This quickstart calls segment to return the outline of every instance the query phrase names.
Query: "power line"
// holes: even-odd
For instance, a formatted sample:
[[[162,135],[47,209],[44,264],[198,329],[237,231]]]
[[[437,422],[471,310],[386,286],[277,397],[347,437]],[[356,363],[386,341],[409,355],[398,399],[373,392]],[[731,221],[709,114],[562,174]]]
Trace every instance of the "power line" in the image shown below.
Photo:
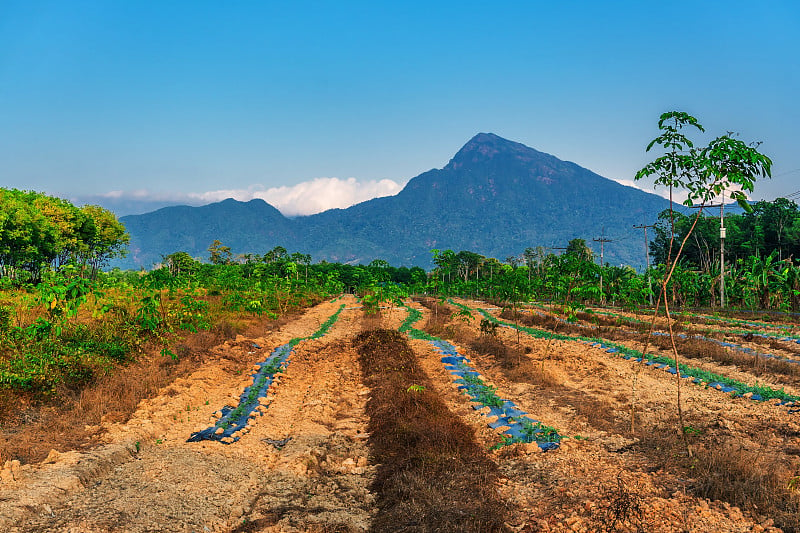
[[[800,171],[800,168],[792,170],[783,172],[772,177],[778,177],[793,173],[798,172]]]
[[[795,197],[800,196],[800,191],[797,191],[795,192],[785,196],[785,198],[789,199]]]

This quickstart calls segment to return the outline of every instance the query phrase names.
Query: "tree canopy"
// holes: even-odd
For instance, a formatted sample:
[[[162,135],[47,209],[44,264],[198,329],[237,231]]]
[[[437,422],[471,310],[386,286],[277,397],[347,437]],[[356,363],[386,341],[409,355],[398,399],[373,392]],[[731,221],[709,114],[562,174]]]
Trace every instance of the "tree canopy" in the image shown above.
[[[11,278],[39,280],[43,269],[50,267],[57,268],[71,262],[82,267],[92,276],[112,258],[125,256],[129,235],[113,213],[99,206],[89,205],[78,207],[65,200],[35,192],[0,188],[0,275]]]

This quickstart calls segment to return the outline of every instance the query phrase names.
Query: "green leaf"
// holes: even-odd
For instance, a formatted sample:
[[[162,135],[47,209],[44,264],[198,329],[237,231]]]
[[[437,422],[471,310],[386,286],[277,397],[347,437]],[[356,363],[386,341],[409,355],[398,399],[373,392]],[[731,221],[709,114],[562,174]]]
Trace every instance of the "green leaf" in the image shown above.
[[[746,198],[738,198],[737,201],[738,205],[747,213],[749,214],[753,212],[753,209],[751,205],[747,202]]]

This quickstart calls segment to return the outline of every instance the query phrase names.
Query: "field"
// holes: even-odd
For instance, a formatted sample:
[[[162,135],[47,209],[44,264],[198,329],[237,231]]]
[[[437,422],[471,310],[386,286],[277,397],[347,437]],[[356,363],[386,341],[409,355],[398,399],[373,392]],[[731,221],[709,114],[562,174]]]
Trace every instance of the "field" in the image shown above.
[[[675,407],[676,377],[663,369],[632,360],[650,338],[649,356],[669,356],[661,336],[646,333],[647,316],[615,310],[590,309],[569,320],[556,308],[527,304],[516,315],[484,301],[465,300],[405,299],[406,307],[388,306],[371,316],[354,296],[342,296],[278,321],[256,320],[231,339],[199,347],[203,357],[141,401],[124,421],[107,419],[87,429],[89,441],[57,443],[45,459],[30,452],[27,461],[5,460],[0,488],[0,528],[11,531],[758,531],[797,530],[800,430],[792,399],[800,396],[796,365],[787,361],[800,358],[800,346],[791,339],[799,328],[790,315],[754,319],[679,314],[681,363],[706,374],[681,380],[685,427],[680,434]],[[290,357],[273,371],[267,394],[244,414],[247,426],[239,432],[222,408],[247,404],[251,376],[276,348],[290,345]],[[530,420],[517,440],[503,434],[522,419]],[[211,440],[186,441],[211,426]],[[635,431],[630,430],[634,380],[635,384]],[[2,437],[11,441],[21,434],[7,428]],[[514,407],[510,420],[491,406],[501,409]],[[480,387],[482,404],[473,402],[475,387]],[[729,380],[718,386],[713,375]]]

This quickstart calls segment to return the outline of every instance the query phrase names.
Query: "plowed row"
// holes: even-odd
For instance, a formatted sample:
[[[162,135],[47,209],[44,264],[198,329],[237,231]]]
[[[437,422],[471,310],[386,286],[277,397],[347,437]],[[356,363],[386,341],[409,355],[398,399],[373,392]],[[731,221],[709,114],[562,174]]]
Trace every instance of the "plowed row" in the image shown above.
[[[699,477],[686,472],[676,436],[673,379],[651,368],[640,371],[638,401],[639,427],[634,435],[628,428],[633,363],[584,344],[527,337],[504,327],[493,341],[481,337],[477,320],[448,319],[434,334],[448,338],[497,392],[564,436],[560,448],[545,453],[534,443],[490,449],[500,442],[500,434],[458,389],[436,350],[426,341],[368,332],[377,327],[396,331],[406,316],[405,309],[383,309],[380,322],[364,318],[354,298],[319,304],[282,328],[259,337],[235,339],[213,349],[220,356],[143,403],[125,424],[107,424],[103,442],[90,452],[53,453],[45,463],[4,468],[0,488],[0,530],[19,531],[492,531],[685,531],[764,531],[776,518],[787,524],[788,503],[762,516],[755,508],[743,511],[727,502],[704,499]],[[712,457],[714,449],[759,454],[774,460],[775,471],[790,472],[800,451],[800,428],[794,415],[769,403],[728,398],[716,391],[686,385],[684,392],[688,422],[699,434],[691,436],[699,457]],[[213,413],[224,405],[235,405],[248,380],[248,372],[237,373],[223,363],[232,352],[256,365],[271,349],[314,332],[344,302],[347,306],[326,336],[298,343],[286,369],[269,389],[267,409],[235,443],[185,442],[192,433],[213,423]],[[432,316],[428,309],[412,302],[424,315],[420,328]],[[406,368],[384,375],[392,360]]]

